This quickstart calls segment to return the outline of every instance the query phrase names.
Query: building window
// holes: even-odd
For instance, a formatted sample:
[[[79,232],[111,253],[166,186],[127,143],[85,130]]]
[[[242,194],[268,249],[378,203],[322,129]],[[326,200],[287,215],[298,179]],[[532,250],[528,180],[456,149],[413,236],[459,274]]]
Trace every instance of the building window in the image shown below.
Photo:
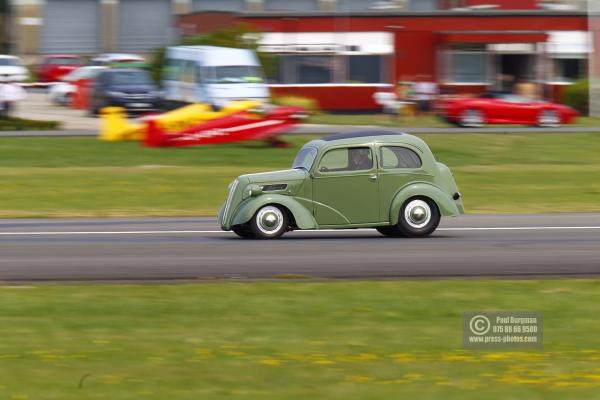
[[[275,83],[284,84],[328,84],[332,83],[369,84],[385,83],[387,71],[385,67],[385,55],[341,55],[282,55],[279,59],[279,64],[269,80]]]
[[[383,82],[383,56],[369,55],[362,56],[349,56],[349,74],[348,79],[349,83],[379,83]]]
[[[573,82],[583,77],[584,73],[584,60],[577,58],[563,58],[559,59],[554,59],[555,75],[555,80],[558,82]]]
[[[449,82],[454,83],[487,83],[488,79],[487,74],[487,54],[482,52],[470,52],[450,51],[448,59],[447,71],[446,75]]]

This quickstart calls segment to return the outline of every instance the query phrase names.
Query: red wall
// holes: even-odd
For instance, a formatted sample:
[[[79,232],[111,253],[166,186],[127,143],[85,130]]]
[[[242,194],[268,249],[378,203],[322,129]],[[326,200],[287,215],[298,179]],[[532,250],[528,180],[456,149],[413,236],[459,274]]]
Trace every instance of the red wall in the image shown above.
[[[306,85],[299,86],[287,85],[285,86],[270,86],[271,94],[275,96],[292,95],[306,97],[317,100],[320,109],[327,110],[354,110],[358,111],[371,110],[376,110],[381,107],[373,100],[374,93],[384,91],[391,91],[391,87],[388,88],[379,86],[317,86],[304,86]]]
[[[436,72],[436,52],[438,35],[431,31],[415,31],[401,30],[396,32],[395,37],[395,76],[397,80],[412,80],[418,75],[425,74],[434,77]]]
[[[587,30],[587,18],[583,15],[565,14],[561,15],[540,13],[507,14],[471,11],[462,15],[420,15],[400,14],[395,15],[342,17],[329,15],[319,16],[275,16],[259,15],[255,16],[243,15],[238,17],[237,21],[253,24],[260,30],[270,32],[300,32],[389,31],[395,34],[394,80],[411,79],[423,74],[435,76],[437,69],[436,60],[442,32],[453,31],[527,31],[531,32],[557,30]],[[294,94],[318,99],[321,108],[333,110],[365,110],[378,108],[372,99],[373,93],[382,89],[377,87],[343,86],[292,86],[282,87],[272,87],[273,94]],[[195,25],[199,31],[204,31],[207,25],[217,26],[234,22],[225,16],[208,16],[204,13],[196,13],[180,17],[179,26],[185,24],[187,28]],[[536,0],[469,0],[468,5],[502,3],[502,9],[536,9]],[[478,93],[486,88],[477,86],[458,87],[452,86],[457,93]]]

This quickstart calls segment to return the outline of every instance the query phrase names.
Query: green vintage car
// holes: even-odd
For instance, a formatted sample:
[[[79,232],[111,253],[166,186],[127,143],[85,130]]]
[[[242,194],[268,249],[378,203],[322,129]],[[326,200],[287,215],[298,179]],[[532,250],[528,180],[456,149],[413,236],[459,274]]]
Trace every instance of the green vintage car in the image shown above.
[[[442,216],[456,216],[464,213],[463,201],[448,166],[436,161],[427,144],[419,138],[406,134],[384,131],[380,132],[359,132],[336,134],[309,142],[300,149],[290,170],[243,175],[231,182],[226,201],[219,213],[219,221],[223,230],[231,230],[243,238],[274,239],[291,230],[374,228],[385,236],[400,237],[427,237],[436,230]]]

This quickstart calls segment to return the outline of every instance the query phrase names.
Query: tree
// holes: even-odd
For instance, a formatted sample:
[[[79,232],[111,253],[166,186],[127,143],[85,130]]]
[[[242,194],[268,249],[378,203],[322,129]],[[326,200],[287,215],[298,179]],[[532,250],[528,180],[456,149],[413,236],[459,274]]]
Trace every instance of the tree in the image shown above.
[[[204,34],[182,38],[176,45],[202,45],[226,47],[251,49],[256,52],[267,76],[271,75],[275,66],[275,56],[271,54],[258,52],[259,32],[251,25],[241,23],[231,27],[223,28]],[[164,65],[166,47],[155,49],[150,66],[152,76],[156,82],[160,82]]]

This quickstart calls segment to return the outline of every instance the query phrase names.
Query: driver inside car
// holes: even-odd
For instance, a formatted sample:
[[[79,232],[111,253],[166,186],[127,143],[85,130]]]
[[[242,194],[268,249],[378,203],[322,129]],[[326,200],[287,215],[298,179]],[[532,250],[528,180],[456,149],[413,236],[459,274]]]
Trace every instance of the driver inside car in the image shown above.
[[[349,157],[350,161],[349,166],[349,170],[355,171],[358,170],[368,170],[372,169],[373,163],[370,157],[370,150],[367,148],[357,148],[353,149],[349,149]]]

